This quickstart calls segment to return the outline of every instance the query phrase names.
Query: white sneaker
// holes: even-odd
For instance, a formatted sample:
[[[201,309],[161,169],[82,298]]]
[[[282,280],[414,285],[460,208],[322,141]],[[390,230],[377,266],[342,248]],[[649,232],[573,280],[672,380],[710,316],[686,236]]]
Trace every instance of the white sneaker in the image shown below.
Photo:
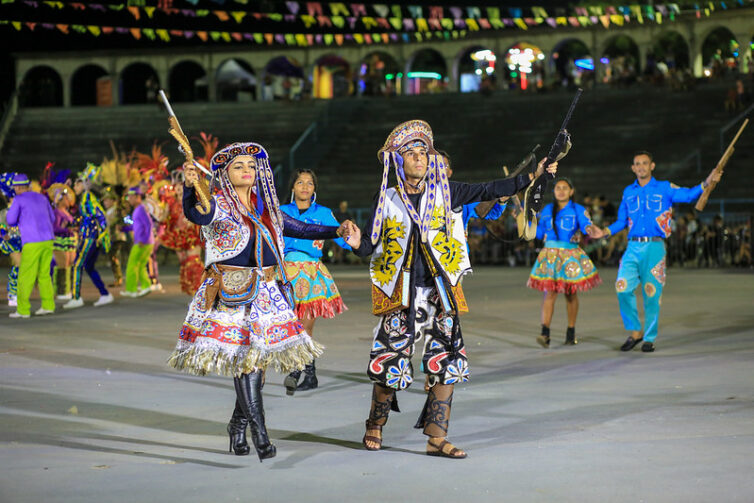
[[[34,314],[37,316],[42,316],[52,314],[56,311],[52,310],[48,310],[42,307],[36,311],[35,312]]]
[[[100,297],[93,305],[96,307],[106,305],[111,303],[115,300],[111,294],[107,294],[107,295],[100,296]]]
[[[28,318],[31,316],[29,315],[23,315],[17,312],[17,311],[9,314],[9,318]]]
[[[8,298],[8,306],[11,307],[17,307],[17,298],[14,296]]]
[[[148,294],[152,291],[152,288],[151,287],[147,287],[147,288],[140,289],[134,296],[136,297],[140,297],[144,296]]]
[[[160,284],[162,283],[155,283],[150,286],[150,291],[154,291],[163,292],[164,290],[162,285]]]
[[[63,306],[64,309],[72,309],[79,308],[84,306],[84,302],[82,298],[77,298],[79,299],[72,299],[70,300],[65,304]]]
[[[122,296],[129,297],[136,297],[138,293],[125,290],[121,290],[119,294]]]
[[[69,294],[65,294],[57,295],[56,298],[58,300],[71,300],[72,298],[72,294],[68,293]]]

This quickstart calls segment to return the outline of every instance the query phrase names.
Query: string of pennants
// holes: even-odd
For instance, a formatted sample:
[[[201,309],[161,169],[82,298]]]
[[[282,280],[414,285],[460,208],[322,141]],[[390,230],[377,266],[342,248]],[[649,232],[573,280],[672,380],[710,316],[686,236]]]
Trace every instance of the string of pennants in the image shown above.
[[[169,42],[174,38],[195,39],[205,42],[249,42],[261,45],[281,45],[306,47],[316,45],[340,45],[353,42],[360,44],[387,44],[393,42],[403,42],[465,38],[468,34],[467,30],[458,30],[429,33],[352,33],[338,34],[326,33],[322,34],[300,33],[251,33],[216,31],[162,29],[156,28],[122,27],[70,24],[42,23],[0,20],[0,26],[9,25],[18,31],[28,29],[33,31],[37,29],[56,30],[66,35],[73,34],[88,34],[97,37],[104,35],[131,35],[134,39]]]
[[[503,17],[503,9],[496,7],[475,7],[409,6],[376,4],[304,2],[285,1],[286,12],[266,13],[239,10],[195,9],[177,8],[172,0],[159,0],[157,5],[147,6],[145,0],[132,0],[119,4],[105,4],[43,0],[0,0],[0,6],[16,3],[37,9],[42,5],[55,10],[71,9],[75,11],[128,11],[136,21],[152,19],[157,12],[171,16],[202,18],[211,17],[236,28],[252,27],[254,20],[266,20],[282,23],[299,23],[296,27],[350,31],[345,33],[265,33],[230,30],[186,30],[146,27],[115,27],[111,26],[33,22],[0,19],[0,25],[10,25],[18,31],[25,27],[33,31],[38,27],[49,30],[56,29],[64,34],[77,33],[97,36],[114,34],[129,35],[136,39],[160,40],[168,43],[172,38],[197,39],[203,42],[238,42],[249,41],[257,44],[302,46],[342,44],[346,42],[377,44],[463,38],[470,32],[486,30],[514,28],[525,30],[536,26],[556,27],[622,26],[631,23],[674,21],[682,12],[678,3],[620,6],[600,5],[575,7],[566,15],[551,16],[544,7],[504,8],[511,17]],[[723,1],[695,3],[692,7],[697,17],[708,16],[715,11],[754,4],[754,0],[735,0],[728,3]],[[247,0],[211,0],[220,6],[228,3],[245,4]],[[196,6],[199,0],[183,0]],[[371,32],[353,33],[363,29]]]

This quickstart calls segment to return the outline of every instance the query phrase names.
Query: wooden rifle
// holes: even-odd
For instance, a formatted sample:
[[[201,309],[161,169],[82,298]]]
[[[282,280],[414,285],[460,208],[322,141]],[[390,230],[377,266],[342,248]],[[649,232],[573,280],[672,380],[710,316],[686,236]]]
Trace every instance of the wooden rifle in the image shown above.
[[[748,117],[742,124],[734,138],[730,143],[715,167],[714,172],[722,174],[725,167],[734,151],[734,145],[738,140],[749,121]],[[705,207],[708,201],[709,195],[716,186],[718,182],[712,181],[704,190],[702,194],[697,201],[695,207],[696,211],[702,211]]]
[[[159,97],[169,115],[168,120],[170,125],[169,132],[179,144],[179,150],[184,154],[186,162],[194,166],[205,174],[211,177],[213,174],[196,161],[188,139],[184,133],[170,104],[163,90],[159,90]],[[211,209],[211,196],[208,184],[201,176],[197,181],[192,185],[201,204],[200,212],[207,215]]]

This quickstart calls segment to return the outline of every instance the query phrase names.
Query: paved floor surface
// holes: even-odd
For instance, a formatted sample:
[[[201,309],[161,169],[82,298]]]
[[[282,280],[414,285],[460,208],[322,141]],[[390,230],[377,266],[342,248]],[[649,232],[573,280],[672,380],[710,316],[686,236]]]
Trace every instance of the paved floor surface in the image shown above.
[[[228,455],[225,428],[235,400],[230,379],[189,376],[168,369],[163,362],[172,350],[189,298],[179,292],[175,270],[163,272],[166,293],[139,299],[117,298],[115,304],[25,320],[7,319],[8,307],[0,307],[0,502],[21,502],[430,501],[669,501],[754,501],[754,276],[751,271],[669,270],[655,354],[617,352],[627,334],[622,330],[614,291],[615,269],[602,270],[604,285],[581,296],[577,347],[561,346],[565,331],[565,304],[559,298],[552,327],[553,347],[546,351],[534,344],[539,328],[540,294],[524,287],[527,269],[481,268],[464,282],[472,312],[462,320],[473,380],[456,389],[451,421],[450,439],[468,451],[469,458],[459,461],[426,457],[424,436],[412,427],[425,397],[419,385],[399,395],[402,413],[393,413],[385,430],[385,450],[367,453],[360,444],[371,391],[365,370],[374,319],[369,313],[369,287],[364,267],[333,268],[350,311],[334,320],[318,321],[314,336],[328,347],[318,363],[320,388],[286,397],[281,375],[270,372],[264,392],[267,422],[279,456],[260,464],[257,458]],[[88,283],[83,291],[87,301],[94,301],[96,293]]]

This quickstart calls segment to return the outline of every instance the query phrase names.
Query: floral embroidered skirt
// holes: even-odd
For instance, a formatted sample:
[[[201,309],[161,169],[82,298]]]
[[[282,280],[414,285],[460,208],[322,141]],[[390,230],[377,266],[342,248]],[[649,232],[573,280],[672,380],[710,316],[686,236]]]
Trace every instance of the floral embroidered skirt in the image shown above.
[[[542,291],[551,291],[559,293],[571,293],[587,291],[600,284],[601,280],[594,264],[585,252],[575,243],[547,240],[531,271],[527,284],[528,287]]]
[[[284,373],[302,369],[315,358],[322,354],[323,347],[311,339],[294,313],[276,281],[260,279],[256,297],[251,303],[238,306],[228,306],[218,298],[209,309],[205,309],[207,287],[217,280],[209,277],[203,281],[190,304],[187,316],[180,330],[177,345],[168,360],[168,366],[197,375],[215,374],[227,376],[237,376],[259,369],[273,368]]]
[[[293,287],[294,298],[296,305],[296,312],[299,318],[331,318],[347,310],[333,279],[325,265],[319,261],[312,261],[308,255],[298,252],[293,252],[286,255],[285,267],[287,276]]]

